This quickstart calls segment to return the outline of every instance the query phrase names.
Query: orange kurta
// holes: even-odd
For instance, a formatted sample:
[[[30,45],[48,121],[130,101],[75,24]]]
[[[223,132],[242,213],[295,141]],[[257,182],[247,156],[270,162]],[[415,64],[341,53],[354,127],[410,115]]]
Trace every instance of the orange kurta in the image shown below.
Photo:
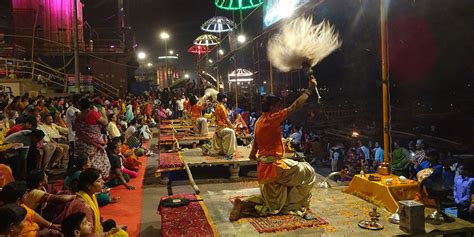
[[[228,113],[227,109],[226,109],[224,104],[220,103],[216,106],[215,111],[215,113],[217,126],[220,126],[227,127],[227,123]]]
[[[191,107],[191,116],[193,121],[202,116],[202,111],[204,108],[203,106],[199,104],[196,104]]]
[[[259,181],[268,180],[277,177],[277,168],[286,169],[290,169],[282,160],[284,152],[280,125],[287,116],[288,114],[287,108],[274,113],[264,112],[261,117],[257,121],[255,127],[255,142],[257,145],[257,157],[274,157],[278,159],[272,163],[264,163],[260,161],[257,166],[258,178]]]

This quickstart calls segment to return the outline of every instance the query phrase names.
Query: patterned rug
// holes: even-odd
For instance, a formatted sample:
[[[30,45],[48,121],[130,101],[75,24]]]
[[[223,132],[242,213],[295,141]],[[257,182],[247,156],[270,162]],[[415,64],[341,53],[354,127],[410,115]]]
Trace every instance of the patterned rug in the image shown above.
[[[158,211],[161,215],[161,233],[163,237],[172,236],[217,236],[217,232],[215,226],[210,218],[206,207],[202,201],[197,202],[191,202],[185,206],[177,207],[160,207]],[[188,194],[177,194],[177,195],[162,197],[160,201],[167,198],[185,198],[192,200],[201,199],[200,195]]]
[[[157,177],[161,175],[162,172],[172,171],[176,170],[180,170],[184,169],[184,165],[183,161],[178,152],[160,152],[159,156],[158,157],[158,167],[156,172],[154,173]]]
[[[328,222],[319,216],[312,213],[316,218],[312,220],[306,220],[298,216],[292,215],[272,215],[264,217],[253,217],[241,218],[238,222],[247,221],[260,233],[266,233],[286,231],[293,230],[301,228],[307,228],[323,226],[328,224]],[[236,198],[245,198],[245,196],[230,197],[229,199],[232,204]]]

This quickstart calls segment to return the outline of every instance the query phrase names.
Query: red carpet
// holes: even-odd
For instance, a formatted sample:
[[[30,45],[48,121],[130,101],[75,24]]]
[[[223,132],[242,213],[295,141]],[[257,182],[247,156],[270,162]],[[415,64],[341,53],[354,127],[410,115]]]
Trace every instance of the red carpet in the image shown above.
[[[132,237],[139,237],[142,210],[143,188],[143,183],[146,167],[146,158],[147,157],[143,156],[138,158],[142,163],[137,178],[133,179],[128,183],[136,188],[136,190],[128,190],[122,185],[112,188],[111,195],[114,197],[120,196],[120,200],[116,203],[107,205],[100,209],[102,216],[104,220],[109,219],[114,219],[118,225],[126,225],[128,228],[127,233]]]
[[[306,220],[298,216],[292,215],[270,215],[263,217],[254,217],[242,218],[238,221],[247,221],[260,233],[264,233],[285,231],[294,230],[300,228],[308,228],[321,226],[329,224],[328,222],[315,214],[316,218],[312,220]],[[231,204],[237,198],[245,198],[245,196],[236,196],[238,197],[230,197]]]
[[[203,202],[199,201],[200,202],[191,202],[185,206],[177,207],[160,207],[160,212],[162,219],[161,233],[163,237],[180,236],[217,236],[216,228],[208,215],[207,209]],[[192,200],[200,199],[199,195],[189,194],[178,194],[172,196],[162,197],[161,200],[168,198],[185,198]]]

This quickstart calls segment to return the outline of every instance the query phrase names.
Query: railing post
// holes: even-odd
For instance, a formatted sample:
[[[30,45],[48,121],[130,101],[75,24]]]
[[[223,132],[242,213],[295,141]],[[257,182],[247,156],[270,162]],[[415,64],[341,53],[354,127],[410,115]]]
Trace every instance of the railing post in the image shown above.
[[[9,72],[8,69],[8,62],[6,58],[5,61],[5,79],[8,79]]]
[[[32,67],[31,76],[31,80],[34,80],[34,74],[35,66],[35,62],[33,61],[31,61]]]

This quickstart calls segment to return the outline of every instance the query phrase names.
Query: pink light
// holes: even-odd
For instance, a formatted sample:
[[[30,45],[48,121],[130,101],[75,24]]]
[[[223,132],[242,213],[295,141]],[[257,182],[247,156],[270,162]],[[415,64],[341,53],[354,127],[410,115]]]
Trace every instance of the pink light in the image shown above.
[[[113,45],[111,45],[110,48],[112,48],[112,49],[116,47]]]

